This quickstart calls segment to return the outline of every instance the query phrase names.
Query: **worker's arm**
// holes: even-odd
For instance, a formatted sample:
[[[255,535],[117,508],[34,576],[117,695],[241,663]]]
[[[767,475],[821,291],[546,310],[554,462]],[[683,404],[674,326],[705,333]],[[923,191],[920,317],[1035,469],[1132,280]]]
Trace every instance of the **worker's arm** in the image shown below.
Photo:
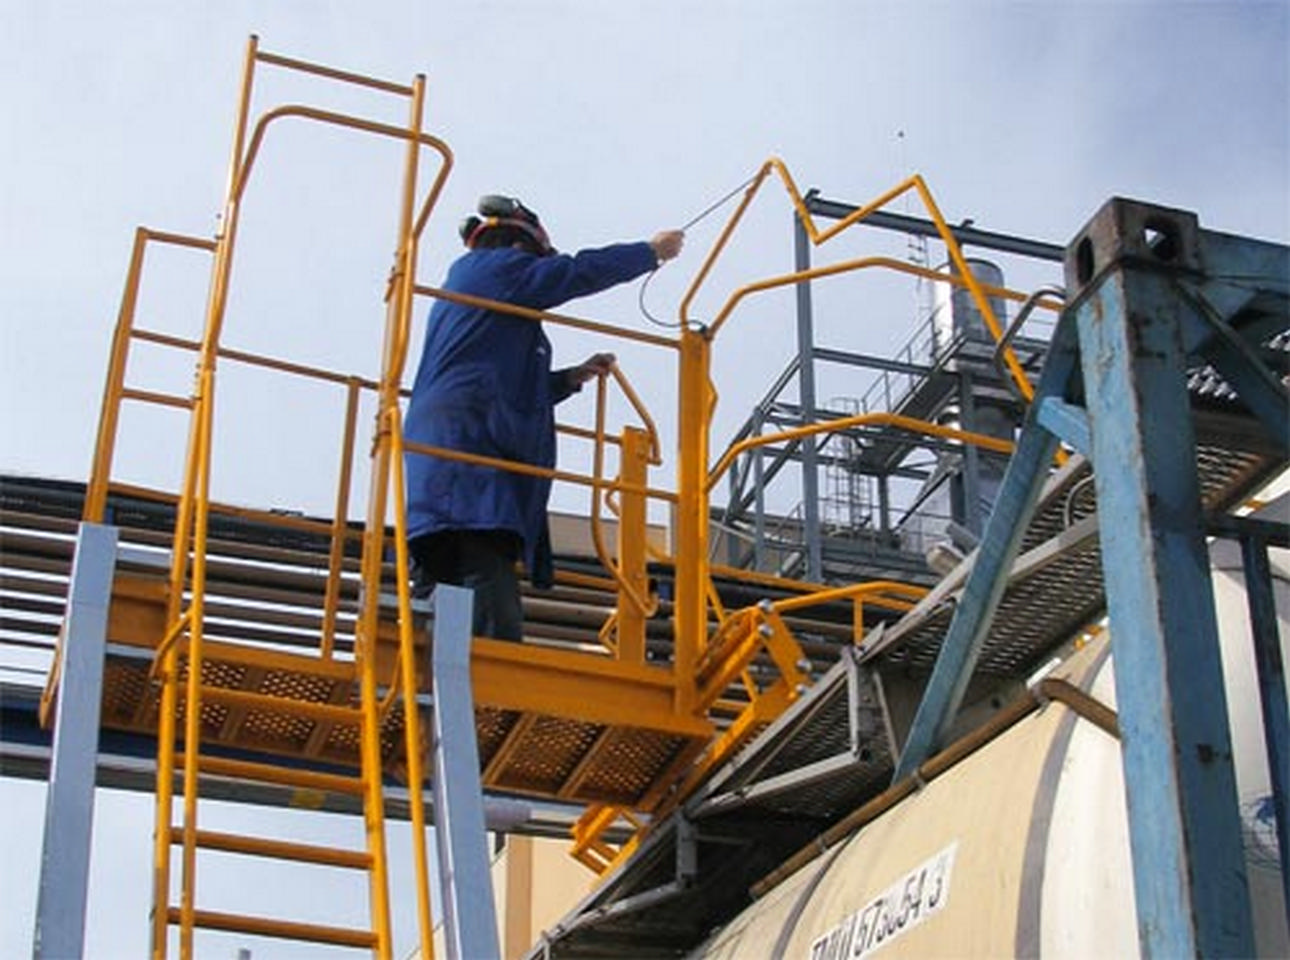
[[[605,247],[582,250],[577,253],[527,258],[511,292],[511,301],[538,309],[549,309],[570,300],[599,292],[636,278],[657,268],[659,264],[678,255],[683,242],[683,233],[679,231],[662,231],[649,242],[621,243]]]

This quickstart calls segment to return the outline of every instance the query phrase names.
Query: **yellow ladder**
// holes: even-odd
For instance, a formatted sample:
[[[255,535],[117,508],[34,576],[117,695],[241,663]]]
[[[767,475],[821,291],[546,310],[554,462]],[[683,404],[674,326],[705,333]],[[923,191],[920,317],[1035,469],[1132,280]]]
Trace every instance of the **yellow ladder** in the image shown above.
[[[384,833],[382,727],[401,698],[404,732],[422,957],[433,957],[422,800],[421,745],[402,518],[399,436],[399,389],[407,350],[419,239],[452,167],[452,153],[442,141],[422,131],[425,77],[402,85],[264,52],[253,35],[247,45],[227,190],[219,233],[212,241],[139,229],[118,322],[84,519],[103,523],[121,403],[129,398],[189,410],[189,431],[183,485],[178,497],[170,573],[165,588],[166,626],[156,645],[151,678],[158,683],[158,765],[151,956],[156,960],[166,957],[171,926],[178,926],[180,956],[193,957],[194,930],[203,928],[361,948],[383,958],[391,957],[390,913]],[[300,655],[253,643],[207,642],[205,626],[215,372],[226,305],[242,195],[270,124],[288,116],[400,142],[406,150],[395,258],[387,288],[385,340],[379,384],[349,379],[346,449],[352,448],[358,389],[374,388],[378,396],[377,428],[371,454],[371,486],[362,546],[360,602],[355,623],[353,662],[334,659],[332,646],[348,505],[349,464],[340,480],[319,645],[315,653]],[[369,879],[371,924],[364,930],[199,909],[195,889],[199,850],[365,871]],[[207,776],[361,797],[366,841],[363,849],[347,850],[202,829],[198,824],[199,787]],[[355,729],[360,755],[357,773],[299,769],[275,761],[272,755],[233,759],[201,749],[216,716],[232,711],[277,717],[281,722],[347,725]],[[134,330],[133,324],[144,250],[150,240],[209,251],[214,259],[201,344]],[[407,98],[408,124],[399,126],[292,103],[267,111],[250,127],[253,78],[260,63]],[[129,343],[134,336],[198,352],[194,391],[185,399],[124,387]],[[387,513],[393,498],[397,517],[398,659],[387,695],[380,696],[376,668]],[[417,171],[425,147],[439,154],[440,167],[418,204]],[[329,685],[323,701],[263,683],[270,673],[296,677],[304,690]],[[319,375],[310,369],[242,355],[238,358],[290,373]],[[178,902],[172,904],[171,859],[174,847],[181,851]],[[176,776],[180,778],[181,815],[175,820]]]
[[[231,712],[289,721],[357,726],[365,744],[372,725],[380,725],[379,704],[370,701],[356,705],[322,702],[215,684],[202,679],[203,674],[219,674],[226,684],[231,674],[248,683],[284,675],[281,653],[268,662],[258,650],[248,646],[240,663],[224,655],[217,661],[201,655],[202,644],[189,637],[186,656],[173,646],[160,653],[161,688],[152,935],[152,957],[166,957],[170,926],[178,926],[180,957],[194,957],[194,932],[198,928],[367,949],[384,958],[391,955],[388,878],[384,839],[381,756],[363,751],[361,769],[355,776],[299,769],[272,762],[228,758],[201,751],[203,727],[226,723]],[[368,929],[355,929],[198,908],[196,878],[199,850],[368,872],[372,895],[372,921]],[[204,776],[280,786],[300,791],[347,794],[363,799],[367,843],[365,849],[343,849],[200,829],[198,816],[199,784]],[[363,686],[354,672],[347,678],[335,669],[310,672],[309,657],[299,657],[299,674],[301,688],[358,692]],[[181,868],[178,902],[172,899],[171,850],[179,847]],[[182,809],[178,824],[174,819],[172,787],[177,771],[182,777]],[[184,751],[176,751],[176,734],[182,722]]]

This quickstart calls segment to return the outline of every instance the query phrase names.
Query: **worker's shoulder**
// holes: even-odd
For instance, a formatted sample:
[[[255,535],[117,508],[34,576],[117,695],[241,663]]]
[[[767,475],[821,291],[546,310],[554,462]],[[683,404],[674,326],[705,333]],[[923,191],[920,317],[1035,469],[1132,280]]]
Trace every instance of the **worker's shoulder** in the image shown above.
[[[503,278],[525,271],[537,258],[531,254],[512,248],[494,248],[469,251],[454,262],[449,271],[449,286],[459,289],[481,286],[491,286]]]

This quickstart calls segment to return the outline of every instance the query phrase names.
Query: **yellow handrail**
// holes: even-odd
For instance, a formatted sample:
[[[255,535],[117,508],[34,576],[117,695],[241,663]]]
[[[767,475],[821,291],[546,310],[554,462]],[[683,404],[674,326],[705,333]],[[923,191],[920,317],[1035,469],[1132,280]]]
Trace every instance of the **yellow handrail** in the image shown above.
[[[884,413],[868,413],[834,419],[778,432],[750,437],[729,447],[708,475],[707,490],[711,490],[737,457],[748,450],[778,442],[829,432],[834,432],[856,426],[877,425],[893,426],[910,432],[954,440],[1002,453],[1011,453],[1015,445],[1010,441],[989,435],[957,429],[896,414]]]
[[[642,597],[634,585],[630,583],[605,547],[600,515],[601,505],[601,486],[593,484],[590,517],[590,527],[594,549],[603,566],[608,570],[618,587],[621,595],[627,597],[639,615],[646,618],[652,616],[657,609],[657,598]],[[595,431],[597,439],[594,447],[593,464],[593,480],[601,481],[603,477],[604,445],[602,439],[605,435],[605,407],[606,393],[605,378],[597,378],[596,424]],[[615,363],[611,369],[618,374],[616,378],[620,383],[625,382]]]
[[[737,289],[726,302],[707,328],[707,335],[713,338],[728,319],[733,310],[746,296],[806,281],[875,267],[913,275],[925,279],[961,286],[971,286],[963,277],[884,256],[870,256],[808,269],[747,284]],[[1007,288],[976,282],[983,292],[1003,299],[1024,302],[1030,299],[1029,295]],[[1042,298],[1035,301],[1035,305],[1058,313],[1063,305],[1055,300]]]
[[[924,180],[918,175],[912,176],[825,230],[818,229],[788,169],[780,159],[772,157],[766,161],[754,176],[743,197],[695,277],[681,302],[679,314],[683,326],[689,326],[689,308],[744,213],[766,178],[774,171],[785,186],[795,211],[811,242],[818,246],[911,190],[917,193],[932,219],[958,273],[957,279],[940,273],[937,278],[966,285],[996,343],[1002,339],[1003,331],[985,294],[983,286],[974,276],[951,229],[941,213]],[[1010,345],[1004,352],[1005,363],[1018,389],[1028,402],[1033,396],[1033,388]],[[786,282],[807,279],[816,274],[811,271],[805,271]],[[717,322],[709,332],[709,336],[715,336]]]
[[[459,304],[508,314],[521,318],[536,321],[548,321],[554,324],[675,350],[679,348],[676,339],[614,326],[565,314],[539,310],[505,302],[425,285],[417,285],[414,290],[418,294]]]
[[[83,520],[99,523],[103,521],[117,434],[121,401],[125,392],[124,383],[131,337],[137,335],[133,328],[147,242],[152,241],[211,251],[216,247],[213,241],[138,227],[136,231],[125,287],[114,330],[108,370],[101,407],[96,443],[83,511]]]
[[[642,493],[649,497],[673,503],[678,502],[678,496],[675,492],[618,481],[614,481],[585,476],[556,468],[547,468],[527,463],[404,440],[404,448],[407,452],[426,455],[538,477],[606,490],[622,490],[635,493]]]

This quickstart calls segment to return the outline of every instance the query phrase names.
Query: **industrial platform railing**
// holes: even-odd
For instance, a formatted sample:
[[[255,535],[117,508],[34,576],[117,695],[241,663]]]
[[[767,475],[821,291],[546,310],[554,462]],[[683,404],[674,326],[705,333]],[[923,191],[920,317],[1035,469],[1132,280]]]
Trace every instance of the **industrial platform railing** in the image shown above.
[[[983,285],[973,275],[921,177],[913,177],[828,230],[817,231],[783,162],[773,158],[760,169],[681,301],[676,337],[646,334],[570,316],[502,304],[417,283],[418,244],[453,166],[449,146],[422,130],[424,78],[393,84],[261,51],[254,36],[247,49],[221,230],[213,240],[140,228],[136,234],[113,344],[84,519],[104,524],[112,493],[174,503],[176,522],[164,591],[165,628],[155,641],[150,679],[159,684],[153,956],[166,956],[170,925],[178,925],[180,955],[192,956],[194,929],[201,926],[367,947],[382,957],[392,952],[382,793],[393,716],[402,738],[402,776],[415,786],[424,783],[419,705],[425,688],[420,616],[410,597],[402,466],[406,454],[458,459],[587,487],[593,543],[615,603],[599,632],[600,651],[578,653],[580,665],[545,651],[507,650],[478,641],[479,668],[494,680],[541,663],[546,702],[523,708],[487,692],[476,702],[486,722],[524,711],[602,730],[558,787],[559,796],[587,801],[589,811],[575,832],[574,856],[600,870],[632,850],[607,846],[604,831],[624,818],[646,831],[647,815],[664,813],[806,690],[812,667],[786,615],[842,602],[853,606],[851,641],[864,633],[864,610],[906,611],[927,592],[921,587],[889,581],[837,586],[779,581],[793,596],[727,609],[716,579],[766,584],[766,578],[713,565],[709,559],[709,492],[737,455],[758,445],[868,422],[1005,451],[1005,441],[875,412],[744,441],[710,464],[709,439],[716,394],[709,367],[715,337],[745,298],[775,288],[874,267],[910,273],[968,287],[1022,396],[1034,395],[986,295],[1025,300],[1024,295]],[[272,124],[290,117],[398,141],[406,147],[394,267],[388,279],[381,371],[375,380],[227,348],[221,341],[242,202],[256,158]],[[451,300],[660,349],[676,355],[678,400],[676,489],[653,486],[648,471],[664,461],[657,429],[647,407],[620,368],[598,384],[594,428],[562,428],[593,445],[590,476],[405,442],[400,407],[414,302],[417,296]],[[356,727],[361,775],[317,782],[363,796],[368,851],[349,855],[213,834],[198,827],[199,776],[211,772],[293,783],[307,774],[201,754],[213,712],[207,709],[272,712]],[[210,496],[216,368],[222,360],[325,383],[346,391],[339,473],[331,522],[221,505]],[[231,689],[205,657],[211,519],[222,514],[327,537],[330,543],[316,648],[289,659],[263,642],[221,646],[219,655],[251,671],[314,673],[353,689],[331,688],[325,704],[273,691]],[[948,275],[879,256],[774,277],[738,288],[708,326],[688,320],[688,309],[762,183],[778,173],[813,242],[822,243],[908,191],[919,194],[939,228],[958,272]],[[355,867],[370,874],[371,930],[348,931],[198,910],[194,896],[198,847]],[[199,250],[213,257],[203,336],[195,341],[134,326],[147,248],[154,243]],[[127,400],[189,411],[189,431],[182,486],[177,493],[112,482],[121,409]],[[640,788],[597,801],[577,793],[599,744],[606,763],[619,763],[603,733],[608,698],[625,685],[666,689],[670,714],[645,712],[636,725],[662,738]],[[258,65],[270,65],[406,97],[409,121],[400,127],[301,105],[279,106],[250,123],[251,88]],[[184,397],[126,386],[131,344],[138,340],[198,355],[193,395]],[[364,523],[348,522],[360,398],[374,395],[377,409]],[[646,656],[646,624],[661,611],[646,568],[651,559],[673,571],[671,646],[665,664]],[[410,790],[422,955],[433,955],[421,790]],[[645,530],[649,503],[663,503],[675,512],[675,536],[668,552],[651,548]],[[509,727],[483,775],[488,777],[519,752],[520,733],[536,726],[522,721]],[[607,392],[613,385],[638,421],[612,430],[606,422]],[[418,171],[425,148],[440,157],[430,188],[418,201]],[[182,847],[180,904],[171,908],[171,844]],[[605,541],[603,509],[617,513],[618,542],[612,551]],[[175,777],[182,779],[182,823],[170,823]],[[352,646],[342,646],[343,613],[352,614]],[[616,477],[606,463],[610,446],[618,449]]]

